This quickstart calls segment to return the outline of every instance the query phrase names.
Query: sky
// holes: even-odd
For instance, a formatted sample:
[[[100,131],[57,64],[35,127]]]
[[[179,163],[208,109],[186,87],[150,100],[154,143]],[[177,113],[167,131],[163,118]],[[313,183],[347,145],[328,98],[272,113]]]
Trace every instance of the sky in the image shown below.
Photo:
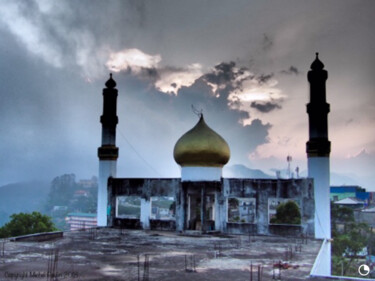
[[[35,179],[51,180],[55,177],[67,173],[75,173],[79,179],[90,178],[98,173],[97,149],[101,140],[102,89],[111,72],[117,83],[119,123],[117,127],[117,144],[119,150],[117,177],[179,177],[180,169],[173,159],[173,148],[178,138],[195,125],[198,120],[191,107],[202,110],[207,124],[227,140],[231,150],[231,158],[227,166],[239,164],[274,175],[275,171],[286,169],[288,155],[292,156],[291,169],[299,167],[302,176],[306,174],[307,164],[305,145],[308,138],[308,119],[306,108],[309,98],[308,71],[317,51],[328,72],[327,89],[327,101],[331,106],[329,117],[329,138],[332,144],[331,160],[332,184],[357,184],[375,192],[375,136],[374,131],[375,113],[375,70],[374,66],[375,34],[373,30],[374,1],[319,0],[315,1],[283,0],[241,1],[171,1],[100,1],[94,0],[66,1],[49,1],[45,0],[15,1],[0,0],[0,139],[0,185]]]

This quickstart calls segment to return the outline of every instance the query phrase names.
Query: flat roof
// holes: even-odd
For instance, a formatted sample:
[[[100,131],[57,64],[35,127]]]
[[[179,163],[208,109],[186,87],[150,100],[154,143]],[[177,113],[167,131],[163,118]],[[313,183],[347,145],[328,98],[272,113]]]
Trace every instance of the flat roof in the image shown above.
[[[65,274],[65,279],[61,275],[59,280],[92,280],[98,281],[111,280],[137,280],[139,271],[141,281],[148,271],[149,280],[163,280],[167,281],[178,280],[190,280],[224,281],[249,280],[251,264],[253,269],[253,280],[256,280],[260,265],[264,280],[271,280],[273,274],[279,275],[278,269],[273,266],[280,261],[288,268],[280,271],[282,280],[296,281],[308,279],[312,267],[322,242],[314,239],[306,239],[307,245],[301,238],[239,235],[201,235],[195,232],[187,233],[181,235],[175,232],[132,230],[125,230],[106,228],[95,228],[87,231],[66,232],[62,239],[46,242],[5,242],[5,256],[1,258],[0,269],[0,280],[9,280],[17,274],[36,272],[47,273],[48,264],[54,249],[58,249],[57,274]],[[34,278],[23,278],[23,280],[37,280]]]

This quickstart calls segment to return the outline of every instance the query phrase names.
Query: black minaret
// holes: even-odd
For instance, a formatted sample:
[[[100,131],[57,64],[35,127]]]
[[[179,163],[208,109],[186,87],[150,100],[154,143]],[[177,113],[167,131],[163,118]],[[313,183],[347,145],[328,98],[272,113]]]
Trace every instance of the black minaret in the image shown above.
[[[320,261],[317,269],[320,275],[331,276],[331,245],[330,241],[331,237],[330,200],[330,162],[329,158],[331,145],[328,139],[328,114],[330,111],[330,106],[326,101],[326,81],[328,77],[328,73],[324,68],[324,64],[318,59],[318,53],[316,53],[316,58],[311,65],[311,69],[308,73],[308,80],[310,84],[310,101],[307,105],[307,111],[309,118],[309,139],[306,145],[306,150],[308,158],[308,174],[310,178],[313,178],[314,182],[315,214],[314,220],[315,232],[315,238],[321,239],[325,239],[323,246],[324,250],[320,256]]]
[[[326,81],[328,77],[328,72],[324,68],[324,64],[318,59],[318,53],[316,53],[316,58],[311,65],[311,69],[308,73],[308,80],[310,84],[310,103],[307,104],[307,112],[309,116],[309,140],[306,145],[306,151],[309,157],[329,157],[330,153],[330,142],[328,139],[328,114],[330,111],[330,106],[326,101]]]
[[[112,74],[110,74],[110,79],[105,84],[106,88],[103,89],[103,113],[100,119],[102,126],[102,145],[98,148],[99,166],[98,194],[97,217],[97,226],[107,226],[107,217],[108,195],[107,188],[108,178],[116,176],[117,161],[119,149],[116,146],[116,127],[118,123],[117,110],[117,101],[118,91],[116,88],[116,83],[112,78]]]

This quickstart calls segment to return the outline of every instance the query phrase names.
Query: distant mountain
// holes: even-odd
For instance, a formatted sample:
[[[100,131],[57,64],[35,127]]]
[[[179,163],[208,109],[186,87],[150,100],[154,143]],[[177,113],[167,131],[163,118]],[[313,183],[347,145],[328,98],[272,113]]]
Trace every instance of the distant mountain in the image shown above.
[[[5,185],[0,187],[0,227],[4,224],[9,220],[9,216],[15,213],[23,212],[42,211],[43,205],[47,198],[49,191],[50,187],[50,183],[46,182],[38,181],[34,181],[32,182],[28,182],[16,183]]]
[[[358,179],[356,175],[352,174],[342,174],[344,173],[331,172],[330,175],[330,185],[332,186],[351,185],[357,185],[363,187]],[[301,172],[301,177],[307,177],[307,170],[303,170],[305,171]]]
[[[240,164],[236,164],[228,167],[224,167],[223,173],[224,177],[231,178],[261,178],[266,179],[273,178],[273,177],[269,175],[258,169],[253,169],[249,168],[244,165]]]
[[[356,176],[354,175],[346,175],[338,173],[331,172],[331,176],[330,181],[331,185],[339,186],[340,185],[360,185],[360,183],[356,180]]]
[[[228,167],[224,167],[223,173],[224,177],[231,178],[265,178],[267,179],[274,178],[276,177],[265,173],[261,170],[257,169],[251,169],[245,166],[246,165],[237,164]],[[331,177],[330,182],[332,186],[347,185],[357,185],[361,186],[360,182],[356,176],[352,174],[346,174],[331,172]],[[288,174],[287,170],[279,170],[281,178],[288,178]],[[303,178],[307,177],[307,170],[302,170],[298,176]],[[294,172],[294,177],[296,176]]]

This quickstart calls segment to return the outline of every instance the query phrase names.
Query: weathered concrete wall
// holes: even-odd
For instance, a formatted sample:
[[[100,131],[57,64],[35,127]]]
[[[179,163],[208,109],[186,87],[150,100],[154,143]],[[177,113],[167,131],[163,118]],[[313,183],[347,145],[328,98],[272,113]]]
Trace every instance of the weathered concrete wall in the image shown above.
[[[309,236],[314,236],[314,192],[312,179],[292,179],[288,180],[278,179],[273,180],[267,179],[223,179],[223,184],[222,197],[226,198],[231,197],[256,198],[256,227],[250,225],[246,226],[239,224],[227,224],[227,232],[232,233],[237,233],[244,229],[251,231],[256,231],[256,234],[268,235],[270,234],[283,235],[288,232],[291,235],[296,235],[303,233]],[[301,226],[271,225],[268,222],[268,198],[296,198],[300,200],[301,204]],[[225,214],[221,214],[223,217]]]
[[[224,179],[220,182],[181,182],[180,178],[164,179],[116,179],[110,178],[109,183],[108,190],[110,206],[109,211],[108,222],[110,226],[134,225],[133,227],[153,228],[159,225],[155,222],[151,222],[146,214],[142,212],[150,212],[149,204],[151,196],[167,196],[174,197],[176,201],[176,213],[175,224],[168,224],[167,228],[175,228],[178,232],[188,228],[187,223],[187,194],[195,190],[198,192],[204,188],[205,195],[214,192],[216,205],[215,208],[215,229],[224,232],[236,234],[244,233],[266,235],[295,235],[304,234],[308,236],[314,236],[314,191],[312,179],[292,179],[288,180],[278,179],[273,180],[267,179]],[[277,225],[268,223],[268,198],[285,198],[298,199],[300,203],[301,213],[301,225]],[[227,223],[228,201],[229,197],[248,198],[254,198],[256,201],[256,219],[254,223]],[[142,199],[141,219],[136,222],[132,223],[128,220],[120,219],[115,216],[117,196],[140,196]]]
[[[155,230],[176,230],[176,222],[172,220],[161,220],[151,219],[150,222],[150,229]]]
[[[21,242],[40,242],[45,241],[58,239],[63,237],[63,232],[61,231],[56,231],[58,232],[54,232],[38,233],[32,234],[14,237],[10,238],[10,241]]]
[[[156,196],[163,196],[174,197],[176,200],[176,205],[180,194],[180,184],[181,182],[179,178],[163,179],[126,178],[109,178],[108,183],[108,199],[109,205],[108,222],[108,226],[115,226],[124,227],[128,226],[132,228],[138,228],[139,226],[145,229],[150,229],[150,220],[149,216],[151,211],[151,197]],[[141,197],[141,211],[140,220],[133,220],[116,218],[116,196],[137,196]],[[176,223],[180,218],[180,214],[176,209]]]
[[[168,196],[175,197],[176,193],[179,188],[180,184],[180,178],[160,179],[128,178],[127,179],[115,178],[109,178],[109,187],[112,191],[113,196],[139,196],[149,201],[151,196]]]
[[[142,229],[141,221],[138,219],[120,218],[113,218],[112,223],[110,226],[113,226],[118,228],[131,229]]]
[[[375,226],[375,212],[362,212],[362,210],[355,210],[354,212],[355,220],[358,222],[362,222],[366,223],[370,226],[374,228]]]

